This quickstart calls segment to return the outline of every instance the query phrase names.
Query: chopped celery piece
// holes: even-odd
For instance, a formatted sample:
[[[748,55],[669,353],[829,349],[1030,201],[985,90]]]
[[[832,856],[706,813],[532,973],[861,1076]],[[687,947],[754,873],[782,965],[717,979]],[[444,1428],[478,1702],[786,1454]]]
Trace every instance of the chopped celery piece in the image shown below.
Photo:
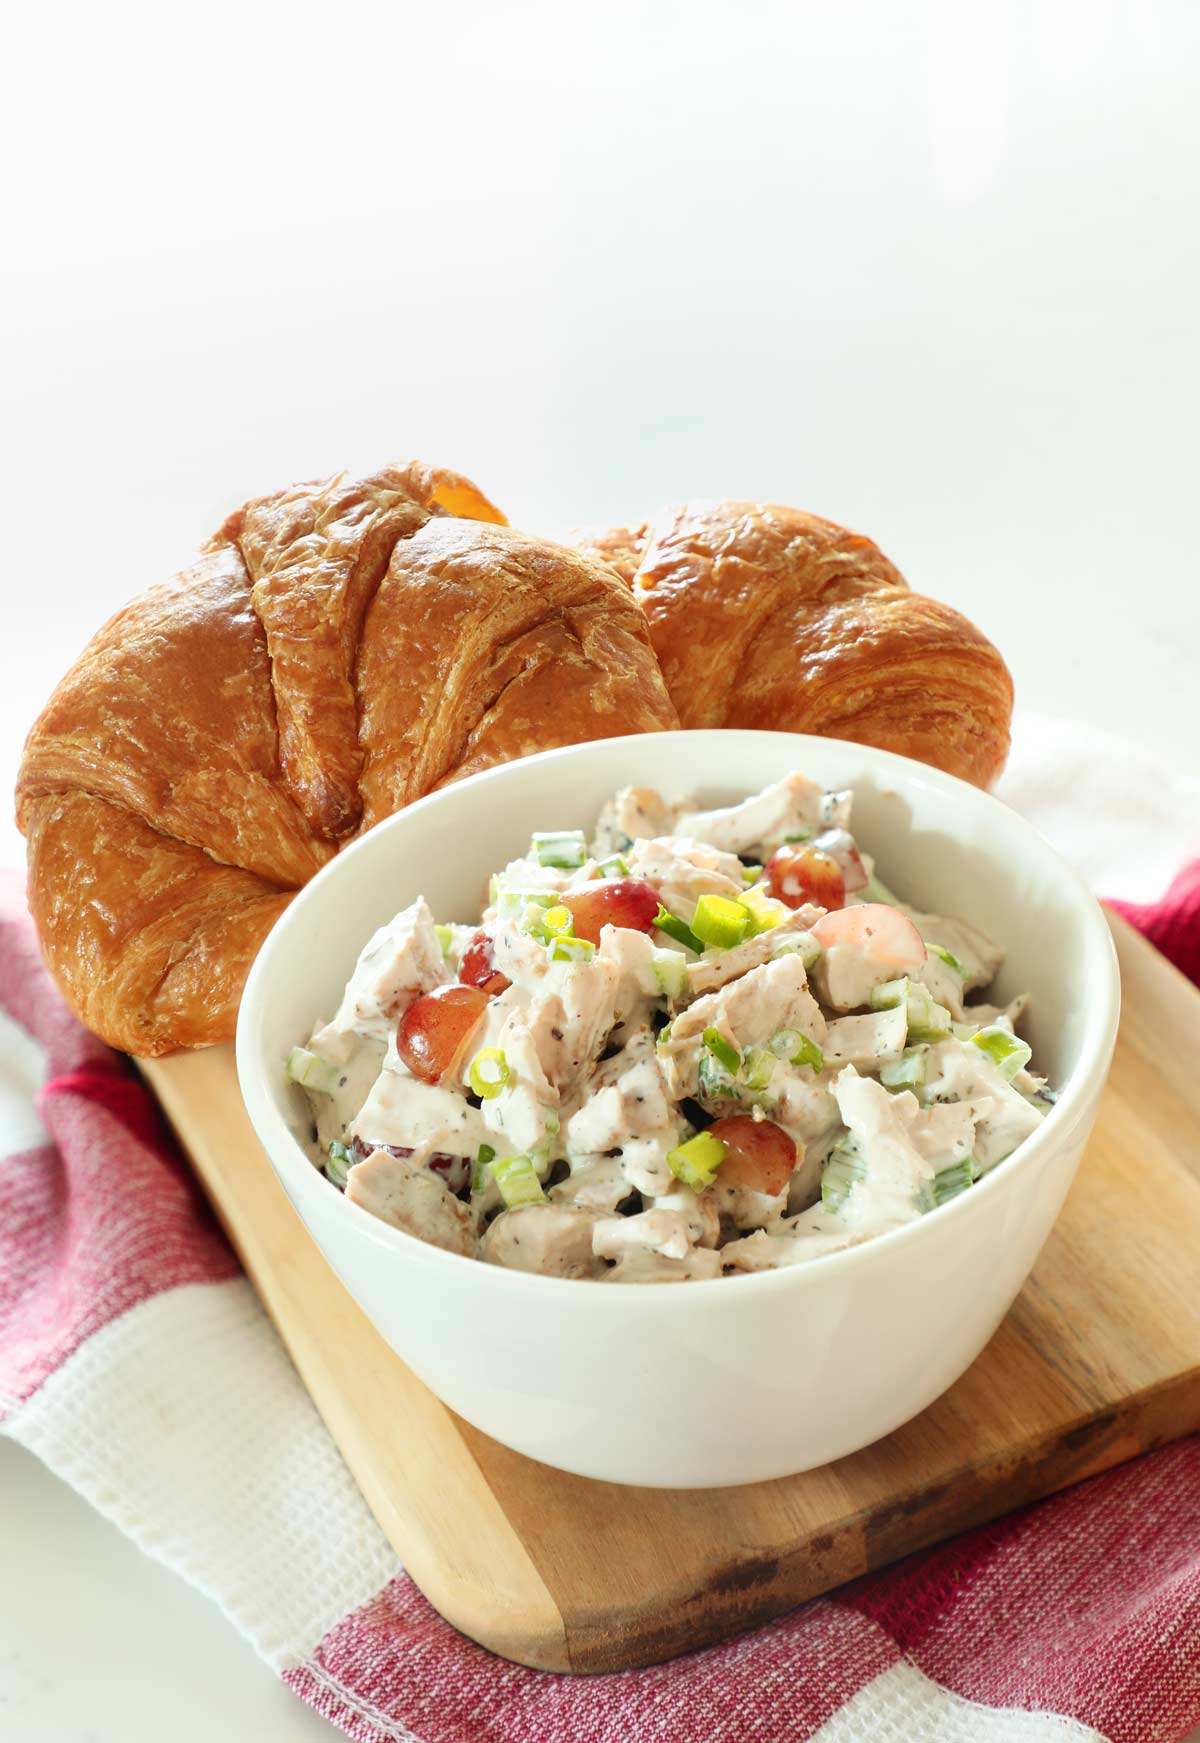
[[[487,1168],[494,1159],[496,1153],[494,1147],[486,1143],[481,1143],[473,1167],[470,1190],[473,1195],[480,1193],[486,1188]]]
[[[749,913],[751,924],[746,936],[753,937],[779,926],[791,916],[791,911],[786,905],[771,898],[760,886],[745,890],[740,905]]]
[[[939,1207],[971,1186],[976,1178],[976,1169],[970,1157],[938,1171],[930,1184],[930,1195],[934,1208]]]
[[[308,1049],[299,1046],[291,1048],[286,1063],[286,1075],[290,1080],[315,1093],[332,1095],[338,1087],[343,1073],[343,1067]]]
[[[880,1011],[899,1007],[907,998],[910,983],[905,977],[880,983],[870,992],[868,1002],[873,1010]]]
[[[670,998],[682,997],[686,984],[686,958],[679,951],[655,948],[651,960],[651,969],[660,992]]]
[[[595,947],[591,942],[568,935],[559,935],[552,938],[548,946],[548,954],[551,962],[566,961],[581,963],[590,962],[595,954]]]
[[[839,1140],[834,1146],[822,1172],[821,1185],[822,1204],[826,1210],[835,1213],[842,1209],[855,1185],[866,1178],[866,1165],[853,1138],[847,1136]]]
[[[951,1033],[951,1014],[946,1008],[936,1003],[923,984],[904,978],[899,978],[879,984],[870,992],[869,1003],[874,1011],[883,1011],[905,1006],[908,1029],[908,1038],[911,1043],[926,1043],[947,1038]]]
[[[500,1095],[510,1079],[511,1069],[503,1051],[495,1046],[482,1049],[472,1062],[468,1074],[468,1080],[471,1090],[483,1099],[490,1100]]]
[[[453,948],[453,927],[447,924],[436,924],[434,928],[443,959],[449,959]]]
[[[767,1088],[775,1069],[776,1057],[768,1048],[754,1047],[747,1050],[743,1063],[742,1081],[750,1091],[760,1091]]]
[[[957,956],[947,948],[930,942],[927,946],[927,952],[937,957],[944,963],[961,979],[966,979],[967,971],[965,966]]]
[[[724,1036],[713,1026],[704,1030],[702,1039],[705,1047],[730,1074],[737,1074],[741,1064],[741,1055],[735,1045]]]
[[[819,1045],[803,1032],[793,1029],[781,1029],[772,1036],[769,1045],[775,1055],[793,1065],[810,1067],[819,1072],[824,1068],[824,1055]]]
[[[506,1207],[511,1208],[520,1205],[543,1202],[545,1195],[538,1175],[529,1155],[519,1154],[493,1160],[490,1164],[493,1176]]]
[[[1011,1080],[1026,1066],[1031,1057],[1032,1051],[1029,1045],[1001,1026],[993,1025],[981,1029],[971,1037],[972,1044],[988,1055],[997,1066],[1006,1079]]]
[[[607,857],[598,863],[597,869],[601,878],[627,878],[630,874],[630,868],[625,858],[619,854],[614,854]]]
[[[693,932],[704,944],[720,948],[731,948],[744,940],[751,927],[752,918],[748,908],[741,903],[718,895],[704,894],[698,901],[691,928]]]
[[[653,922],[654,928],[664,933],[698,954],[702,952],[704,947],[702,942],[688,925],[680,918],[672,914],[661,904]]]
[[[701,1192],[713,1183],[717,1170],[727,1157],[727,1146],[706,1130],[668,1152],[667,1161],[672,1172],[681,1182]]]
[[[340,1189],[345,1189],[349,1171],[354,1164],[353,1154],[347,1145],[336,1139],[330,1142],[327,1159],[324,1168],[327,1178]]]
[[[822,947],[812,933],[806,930],[787,934],[775,941],[773,945],[773,956],[778,957],[788,954],[799,954],[806,971],[810,971],[822,954]]]
[[[922,1045],[906,1048],[900,1059],[885,1062],[879,1072],[880,1081],[887,1089],[898,1091],[908,1090],[915,1093],[925,1085],[927,1073],[927,1046]]]
[[[541,865],[558,869],[571,870],[579,869],[586,860],[586,841],[582,829],[551,832],[535,832],[532,837],[532,853]]]

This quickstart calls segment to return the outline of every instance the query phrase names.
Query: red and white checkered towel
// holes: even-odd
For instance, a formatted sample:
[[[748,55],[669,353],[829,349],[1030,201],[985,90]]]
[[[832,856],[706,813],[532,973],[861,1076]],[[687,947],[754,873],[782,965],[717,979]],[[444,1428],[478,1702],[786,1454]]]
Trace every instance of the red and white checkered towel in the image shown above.
[[[0,908],[0,1424],[152,1553],[211,1594],[297,1694],[362,1743],[625,1743],[872,1740],[1019,1743],[1103,1737],[1113,1743],[1169,1743],[1200,1722],[1200,1440],[1185,1441],[813,1602],[758,1632],[649,1670],[585,1679],[536,1673],[500,1661],[455,1633],[423,1600],[379,1532],[144,1089],[127,1066],[69,1016],[45,974],[14,876]],[[1026,721],[1005,791],[1104,887],[1149,897],[1154,878],[1195,851],[1200,794],[1116,743]],[[1200,982],[1200,858],[1159,902],[1125,911]]]

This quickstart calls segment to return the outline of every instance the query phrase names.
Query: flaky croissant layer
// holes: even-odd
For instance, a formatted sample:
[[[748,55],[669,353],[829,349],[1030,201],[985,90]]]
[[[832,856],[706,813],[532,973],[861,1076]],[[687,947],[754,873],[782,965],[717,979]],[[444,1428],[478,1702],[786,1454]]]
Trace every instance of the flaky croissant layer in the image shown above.
[[[822,732],[906,752],[984,785],[1000,771],[1007,748],[1012,684],[996,650],[957,613],[915,594],[870,541],[798,511],[740,502],[688,505],[637,527],[578,537],[572,549],[519,533],[468,479],[412,461],[359,479],[344,475],[252,500],[234,513],[187,570],[136,599],[99,632],[57,689],[28,737],[17,786],[17,817],[28,843],[29,899],[49,966],[81,1020],[113,1045],[146,1056],[230,1038],[246,973],[266,933],[294,894],[345,842],[419,796],[472,772],[556,745],[679,726],[751,726]]]

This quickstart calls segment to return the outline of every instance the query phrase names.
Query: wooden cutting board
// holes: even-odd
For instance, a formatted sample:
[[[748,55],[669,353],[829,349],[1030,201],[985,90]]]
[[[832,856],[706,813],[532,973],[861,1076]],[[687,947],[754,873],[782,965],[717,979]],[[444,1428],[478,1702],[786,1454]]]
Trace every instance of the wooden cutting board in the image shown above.
[[[142,1064],[363,1492],[411,1575],[438,1610],[466,1635],[505,1656],[542,1669],[599,1672],[656,1662],[754,1625],[860,1574],[1200,1427],[1200,995],[1130,928],[1113,920],[1126,998],[1122,1030],[1097,1129],[1059,1222],[1018,1302],[973,1368],[933,1407],[882,1442],[822,1470],[758,1485],[709,1492],[624,1489],[559,1473],[503,1448],[450,1413],[402,1364],[351,1300],[303,1229],[258,1144],[243,1110],[229,1047]]]

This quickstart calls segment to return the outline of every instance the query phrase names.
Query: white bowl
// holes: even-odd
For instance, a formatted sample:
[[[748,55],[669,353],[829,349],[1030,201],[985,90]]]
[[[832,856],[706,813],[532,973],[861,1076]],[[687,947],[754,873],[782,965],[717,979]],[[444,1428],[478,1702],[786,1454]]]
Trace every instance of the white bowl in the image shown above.
[[[268,937],[246,985],[237,1035],[238,1076],[252,1121],[293,1203],[339,1278],[405,1362],[454,1410],[496,1439],[536,1459],[591,1478],[663,1487],[698,1487],[764,1480],[820,1465],[861,1448],[910,1419],[948,1388],[982,1350],[1024,1282],[1065,1198],[1096,1113],[1118,1027],[1119,983],[1114,949],[1099,906],[1084,885],[1029,825],[989,795],[915,762],[855,744],[789,734],[715,730],[630,736],[556,750],[478,775],[417,802],[345,850],[302,891]],[[1028,989],[1034,1062],[1063,1093],[1036,1134],[970,1191],[915,1223],[859,1246],[791,1269],[669,1286],[567,1281],[507,1270],[444,1252],[390,1227],[343,1198],[312,1164],[302,1142],[310,1124],[302,1095],[283,1081],[285,1053],[333,1010],[362,945],[377,926],[423,892],[440,919],[475,920],[489,872],[525,850],[533,828],[591,827],[605,797],[630,782],[719,803],[742,797],[795,768],[831,787],[854,786],[854,830],[888,884],[922,907],[975,920],[1008,950],[999,999]]]

